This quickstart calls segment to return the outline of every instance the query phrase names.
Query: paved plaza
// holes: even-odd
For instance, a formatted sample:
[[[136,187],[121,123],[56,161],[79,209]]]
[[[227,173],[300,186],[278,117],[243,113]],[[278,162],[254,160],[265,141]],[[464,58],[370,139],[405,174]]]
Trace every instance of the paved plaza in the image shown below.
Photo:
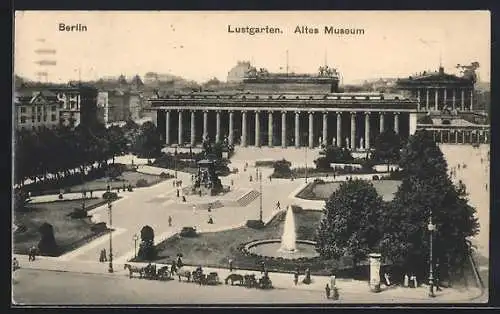
[[[255,198],[247,206],[231,206],[233,202],[250,191],[260,191],[259,181],[250,181],[249,176],[256,177],[255,160],[273,160],[285,158],[300,168],[305,162],[305,150],[269,148],[238,148],[229,167],[239,169],[238,173],[221,178],[223,184],[230,186],[232,180],[231,192],[218,197],[187,195],[187,202],[183,203],[176,195],[177,188],[169,180],[150,187],[136,189],[132,192],[120,192],[123,198],[113,203],[113,250],[117,277],[86,276],[72,272],[83,272],[87,269],[92,269],[91,273],[106,274],[107,265],[97,262],[101,249],[108,248],[109,237],[104,236],[58,258],[44,258],[29,264],[20,257],[22,266],[40,270],[21,270],[16,288],[19,294],[19,302],[40,302],[69,303],[73,302],[106,303],[107,297],[117,302],[132,303],[199,303],[225,302],[229,303],[292,302],[300,296],[299,302],[312,303],[325,302],[323,289],[328,278],[318,278],[316,285],[293,287],[290,274],[273,274],[278,286],[284,289],[295,288],[296,292],[290,294],[278,289],[271,293],[236,288],[227,294],[227,287],[207,288],[173,282],[157,283],[140,280],[126,280],[122,265],[134,256],[134,234],[138,234],[143,226],[149,225],[155,230],[155,242],[159,243],[179,231],[183,226],[195,226],[199,232],[219,231],[241,226],[249,219],[259,219],[259,197]],[[484,185],[489,181],[488,146],[484,145],[479,148],[461,145],[441,145],[450,169],[459,163],[468,165],[457,170],[456,180],[461,179],[467,186],[471,203],[476,208],[481,227],[480,233],[474,240],[481,255],[488,258],[489,220],[489,193]],[[276,214],[275,205],[279,200],[283,208],[292,204],[299,204],[308,208],[320,210],[323,202],[308,203],[296,198],[295,194],[305,186],[305,180],[267,179],[274,169],[270,167],[259,168],[262,173],[263,216],[266,221]],[[339,281],[340,288],[345,290],[346,302],[418,302],[428,302],[428,298],[416,296],[417,291],[409,296],[406,289],[385,291],[379,296],[369,293],[365,282],[351,281]],[[30,276],[41,277],[53,275],[45,273],[41,269],[58,270],[65,269],[73,274],[57,275],[55,281],[41,280],[36,285],[40,287],[44,284],[51,285],[49,290],[52,298],[41,292],[34,293],[34,287],[26,287],[23,282]],[[484,301],[485,297],[472,288],[465,291],[446,289],[450,295],[437,297],[436,302],[467,300]],[[64,290],[65,276],[86,282],[80,286],[88,289],[87,294],[78,293],[66,299],[58,299],[58,289]],[[219,201],[229,206],[214,208],[211,213],[215,224],[207,224],[208,214],[204,205]],[[107,206],[102,206],[90,212],[107,222]],[[160,173],[167,170],[144,165],[142,160],[139,170],[148,173]],[[174,287],[167,296],[156,295],[157,285]],[[178,171],[178,178],[184,182],[183,187],[190,185],[192,175]],[[134,297],[142,286],[150,292],[147,297]],[[308,150],[308,163],[318,157],[319,151]],[[116,284],[120,285],[123,295],[111,288]],[[121,162],[131,161],[131,156],[123,156]],[[173,218],[173,227],[168,225],[168,216]],[[249,163],[247,171],[243,171],[245,163]],[[192,207],[192,203],[198,205],[195,212]],[[198,292],[191,295],[193,289]],[[213,296],[210,291],[217,291]],[[70,279],[68,285],[74,284]]]

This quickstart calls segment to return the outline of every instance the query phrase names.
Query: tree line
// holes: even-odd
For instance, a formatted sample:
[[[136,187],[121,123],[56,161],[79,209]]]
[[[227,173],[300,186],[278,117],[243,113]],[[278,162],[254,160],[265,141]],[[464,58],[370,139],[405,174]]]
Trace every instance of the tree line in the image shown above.
[[[326,202],[323,217],[317,230],[317,248],[321,255],[328,258],[339,258],[346,255],[353,257],[355,263],[366,259],[368,253],[380,252],[386,263],[400,266],[405,272],[413,272],[421,276],[426,275],[429,268],[430,234],[428,226],[432,214],[432,221],[436,226],[434,233],[434,266],[440,265],[439,272],[447,278],[458,271],[462,271],[470,249],[469,238],[479,233],[479,224],[475,214],[476,210],[469,205],[465,185],[461,182],[457,185],[453,184],[447,170],[447,164],[441,151],[427,131],[421,130],[411,137],[401,152],[400,165],[402,169],[402,181],[392,201],[385,203],[370,181],[352,180],[344,182],[330,197]]]

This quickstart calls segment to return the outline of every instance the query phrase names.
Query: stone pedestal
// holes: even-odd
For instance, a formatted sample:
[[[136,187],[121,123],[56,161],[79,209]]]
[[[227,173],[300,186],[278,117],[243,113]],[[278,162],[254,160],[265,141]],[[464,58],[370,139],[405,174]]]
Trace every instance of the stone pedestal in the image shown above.
[[[370,271],[370,279],[369,283],[370,289],[373,292],[380,292],[380,274],[381,258],[381,254],[377,253],[371,253],[370,255],[369,253]]]

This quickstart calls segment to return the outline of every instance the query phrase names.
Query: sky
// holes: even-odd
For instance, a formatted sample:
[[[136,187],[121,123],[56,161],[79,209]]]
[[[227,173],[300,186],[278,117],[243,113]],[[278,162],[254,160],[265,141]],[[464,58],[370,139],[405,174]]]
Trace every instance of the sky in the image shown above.
[[[480,65],[478,72],[481,81],[490,82],[490,13],[485,11],[323,11],[223,12],[104,11],[16,11],[15,18],[14,73],[34,80],[38,71],[48,71],[50,82],[62,82],[78,79],[91,80],[107,76],[144,74],[149,71],[177,75],[200,82],[216,77],[222,81],[226,80],[228,71],[240,60],[250,61],[258,68],[266,68],[271,72],[279,72],[286,68],[287,50],[289,71],[299,73],[316,73],[319,66],[325,63],[340,70],[344,85],[378,77],[404,77],[426,70],[437,70],[440,62],[447,73],[456,73],[456,64],[469,64],[476,60]],[[277,27],[282,33],[252,35],[228,32],[228,28],[247,27]],[[332,35],[323,33],[325,25],[340,29],[363,29],[364,35]],[[82,24],[88,28],[86,32],[59,32],[59,23],[70,25]],[[318,28],[319,34],[294,34],[297,25]],[[38,49],[55,49],[56,55],[39,56],[34,52]],[[55,66],[40,66],[34,62],[41,59],[57,61]]]

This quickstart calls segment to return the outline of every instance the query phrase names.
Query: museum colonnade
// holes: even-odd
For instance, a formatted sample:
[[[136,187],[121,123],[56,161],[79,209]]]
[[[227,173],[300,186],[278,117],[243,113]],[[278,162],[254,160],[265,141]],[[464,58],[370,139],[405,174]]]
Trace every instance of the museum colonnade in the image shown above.
[[[414,95],[417,99],[419,105],[418,110],[434,110],[436,111],[441,110],[445,107],[451,107],[452,110],[469,111],[473,111],[474,95],[474,90],[470,88],[451,88],[453,89],[442,87],[427,87],[425,88],[419,88],[414,91]]]
[[[416,114],[408,112],[382,111],[311,111],[265,110],[224,110],[173,109],[159,111],[158,125],[162,133],[163,139],[166,145],[190,146],[194,147],[202,143],[206,138],[219,142],[226,139],[230,145],[251,146],[262,146],[300,147],[305,146],[312,148],[330,144],[336,146],[346,147],[352,150],[363,149],[369,149],[378,135],[388,128],[393,130],[405,139],[416,131]]]

